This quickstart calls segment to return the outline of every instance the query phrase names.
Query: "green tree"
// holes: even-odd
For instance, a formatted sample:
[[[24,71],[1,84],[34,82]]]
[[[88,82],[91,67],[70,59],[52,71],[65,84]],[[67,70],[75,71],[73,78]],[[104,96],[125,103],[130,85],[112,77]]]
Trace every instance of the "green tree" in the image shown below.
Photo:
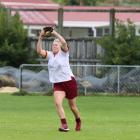
[[[84,5],[91,6],[95,5],[99,2],[103,2],[106,0],[52,0],[54,1],[64,5]]]
[[[128,5],[132,6],[133,5],[135,6],[140,5],[140,4],[139,0],[132,0],[134,1],[130,0],[52,0],[55,2],[59,3],[63,5],[85,5],[92,6],[99,5],[97,6],[101,5],[105,5],[109,6],[107,5],[113,5],[115,6],[122,5],[120,6],[124,5],[124,6]]]
[[[17,13],[13,16],[12,17],[4,7],[0,6],[1,7],[0,10],[0,66],[11,65],[9,66],[19,67],[21,64],[26,63],[34,63],[34,60],[35,52],[31,51],[29,45],[28,37],[27,35],[27,31],[24,29],[23,24],[18,13]]]
[[[105,52],[103,56],[102,55],[102,60],[104,64],[110,64],[127,65],[139,65],[140,63],[140,37],[135,35],[135,26],[132,22],[128,21],[128,23],[126,26],[123,22],[117,21],[116,24],[116,34],[114,38],[113,38],[110,36],[106,36],[98,40],[98,42],[105,50]]]

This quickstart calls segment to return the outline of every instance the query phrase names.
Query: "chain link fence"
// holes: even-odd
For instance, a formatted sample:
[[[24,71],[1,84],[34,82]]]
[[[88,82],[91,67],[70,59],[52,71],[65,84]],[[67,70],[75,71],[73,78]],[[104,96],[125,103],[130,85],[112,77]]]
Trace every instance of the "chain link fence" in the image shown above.
[[[125,94],[140,94],[140,66],[130,66],[110,65],[71,65],[71,68],[74,74],[77,81],[78,85],[79,94],[84,94],[84,95],[100,93]],[[52,89],[52,85],[49,81],[49,77],[47,65],[45,64],[22,64],[20,68],[20,90],[23,90],[29,92],[48,93],[53,90]]]

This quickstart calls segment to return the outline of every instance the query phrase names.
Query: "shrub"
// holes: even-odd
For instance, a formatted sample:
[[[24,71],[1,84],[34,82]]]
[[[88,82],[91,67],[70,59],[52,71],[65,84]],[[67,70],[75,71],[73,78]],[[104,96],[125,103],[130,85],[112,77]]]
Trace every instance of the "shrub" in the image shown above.
[[[36,53],[30,50],[29,43],[27,31],[25,30],[22,22],[18,13],[17,13],[13,16],[8,13],[8,10],[0,5],[0,66],[5,66],[7,65],[17,67],[24,63],[35,63],[35,61]]]
[[[112,36],[106,36],[98,40],[98,42],[105,50],[105,52],[102,58],[104,64],[108,64],[123,65],[139,65],[140,63],[140,46],[139,48],[140,41],[140,37],[135,35],[135,26],[132,22],[128,20],[128,21],[127,25],[120,21],[117,21],[116,24],[116,30],[114,39]]]

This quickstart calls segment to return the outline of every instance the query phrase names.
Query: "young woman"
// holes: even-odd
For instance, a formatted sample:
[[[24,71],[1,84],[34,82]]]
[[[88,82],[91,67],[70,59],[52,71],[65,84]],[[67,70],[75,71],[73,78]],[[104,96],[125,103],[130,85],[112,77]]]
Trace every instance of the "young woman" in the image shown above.
[[[57,111],[59,117],[61,122],[61,127],[60,125],[59,131],[61,131],[65,132],[69,131],[68,125],[66,119],[65,112],[63,106],[63,100],[65,97],[69,100],[68,101],[70,108],[74,115],[76,124],[75,129],[76,131],[80,131],[81,129],[81,121],[79,112],[76,104],[77,90],[77,84],[73,74],[70,68],[69,61],[69,49],[65,40],[59,33],[54,30],[50,34],[56,38],[53,42],[52,47],[52,51],[49,51],[42,49],[42,45],[41,41],[45,33],[44,31],[41,31],[37,44],[37,53],[44,57],[48,59],[48,67],[50,83],[51,81],[53,84],[54,95],[54,99]]]

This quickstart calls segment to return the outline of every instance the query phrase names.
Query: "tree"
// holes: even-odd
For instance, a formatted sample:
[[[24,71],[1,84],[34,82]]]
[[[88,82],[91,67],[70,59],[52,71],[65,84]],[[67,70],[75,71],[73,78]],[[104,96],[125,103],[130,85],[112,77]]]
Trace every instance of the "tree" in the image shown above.
[[[87,5],[91,6],[96,5],[97,2],[103,2],[106,0],[54,0],[54,1],[64,5]]]
[[[98,42],[105,50],[105,52],[102,58],[104,64],[108,64],[123,65],[139,65],[140,63],[140,45],[139,47],[140,41],[140,37],[135,35],[135,25],[130,21],[129,20],[126,26],[123,22],[119,21],[117,21],[116,24],[116,34],[114,38],[113,38],[110,36],[106,36],[98,40]]]
[[[9,14],[7,9],[1,6],[0,7],[0,66],[11,65],[9,66],[19,67],[21,64],[26,63],[30,63],[35,61],[33,59],[35,54],[33,51],[31,56],[30,49],[29,45],[28,40],[27,31],[24,29],[23,24],[18,13],[17,13],[13,16],[12,16]]]
[[[57,2],[63,5],[86,5],[90,6],[103,5],[114,5],[115,6],[122,5],[120,6],[124,5],[124,6],[128,5],[132,6],[133,5],[137,6],[135,5],[139,5],[139,0],[132,0],[134,1],[130,0],[54,0],[52,1]]]

